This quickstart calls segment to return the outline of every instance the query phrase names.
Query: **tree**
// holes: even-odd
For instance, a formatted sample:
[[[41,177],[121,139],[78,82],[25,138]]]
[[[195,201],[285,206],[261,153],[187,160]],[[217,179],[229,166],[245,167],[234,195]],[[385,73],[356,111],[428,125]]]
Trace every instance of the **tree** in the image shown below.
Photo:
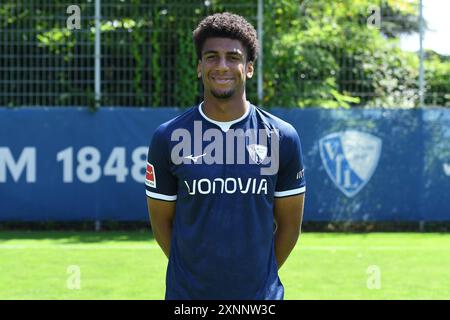
[[[404,33],[415,33],[418,28],[418,0],[342,0],[338,1],[318,0],[264,0],[264,106],[345,108],[354,107],[414,107],[418,105],[418,76],[419,62],[417,54],[402,51],[399,46],[399,36]],[[190,106],[202,99],[201,85],[197,79],[195,69],[197,62],[191,33],[202,17],[215,12],[230,11],[244,16],[256,26],[256,0],[124,0],[119,2],[102,1],[102,105],[151,106]],[[4,0],[0,9],[0,31],[11,44],[0,46],[0,56],[3,64],[12,71],[0,73],[6,95],[0,95],[0,105],[94,105],[93,85],[94,81],[94,1],[80,4],[82,15],[82,30],[69,31],[65,26],[67,3],[61,0],[53,0],[50,4],[35,0],[30,0],[25,4],[12,0]],[[426,89],[425,104],[450,106],[449,58],[428,51],[425,66]],[[257,102],[255,76],[248,84],[248,99]]]

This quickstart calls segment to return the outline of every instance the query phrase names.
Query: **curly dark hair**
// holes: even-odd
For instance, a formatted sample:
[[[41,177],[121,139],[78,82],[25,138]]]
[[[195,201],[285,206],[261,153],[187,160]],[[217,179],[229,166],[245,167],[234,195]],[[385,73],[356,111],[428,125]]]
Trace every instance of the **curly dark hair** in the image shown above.
[[[253,62],[256,60],[259,47],[256,30],[246,19],[241,16],[227,12],[223,12],[208,16],[202,20],[193,32],[193,38],[198,58],[201,61],[201,53],[204,43],[208,38],[215,37],[221,37],[239,40],[245,48],[248,56],[247,60]]]

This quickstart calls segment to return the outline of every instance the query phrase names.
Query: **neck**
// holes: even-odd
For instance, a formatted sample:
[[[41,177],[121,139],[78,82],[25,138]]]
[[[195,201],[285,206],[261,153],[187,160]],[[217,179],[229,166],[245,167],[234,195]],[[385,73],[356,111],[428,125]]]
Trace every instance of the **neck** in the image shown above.
[[[229,99],[218,99],[211,95],[205,94],[204,97],[204,101],[202,110],[207,117],[213,120],[217,121],[226,122],[234,120],[239,118],[245,114],[248,108],[245,92],[241,95],[237,95]]]

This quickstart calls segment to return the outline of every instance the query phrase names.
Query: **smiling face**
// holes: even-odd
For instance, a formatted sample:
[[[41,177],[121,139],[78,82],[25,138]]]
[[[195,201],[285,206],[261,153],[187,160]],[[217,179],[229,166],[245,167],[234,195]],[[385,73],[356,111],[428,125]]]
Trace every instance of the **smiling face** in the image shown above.
[[[205,91],[205,95],[211,95],[218,99],[224,100],[229,99],[238,94],[242,95],[245,91],[245,87],[246,79],[253,77],[253,62],[247,60],[247,54],[245,49],[239,40],[224,38],[208,38],[204,43],[202,50],[202,57],[198,64],[197,70],[199,78],[201,75],[203,82]]]

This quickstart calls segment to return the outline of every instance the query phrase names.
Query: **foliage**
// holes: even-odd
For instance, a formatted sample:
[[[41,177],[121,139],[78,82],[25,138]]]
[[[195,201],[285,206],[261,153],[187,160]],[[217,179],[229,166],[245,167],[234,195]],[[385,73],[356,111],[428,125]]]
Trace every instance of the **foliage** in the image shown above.
[[[371,106],[394,107],[398,106],[413,107],[418,101],[415,93],[418,64],[415,56],[401,51],[396,43],[395,36],[402,32],[413,32],[418,28],[416,24],[403,22],[413,20],[415,12],[411,6],[399,7],[400,1],[380,2],[380,11],[392,13],[389,22],[381,15],[380,30],[368,24],[372,2],[361,0],[332,2],[318,1],[313,2],[303,1],[300,6],[296,6],[294,1],[284,0],[280,2],[269,1],[275,8],[267,19],[274,22],[275,28],[266,28],[266,38],[275,39],[265,44],[265,51],[270,53],[265,60],[270,67],[271,73],[266,75],[266,89],[265,104],[305,107],[310,106],[336,107]],[[291,92],[291,95],[283,95],[279,92]]]
[[[425,91],[431,93],[425,95],[425,105],[440,106],[450,107],[450,58],[445,58],[432,51],[428,51],[425,63],[425,84],[426,82]]]
[[[337,1],[313,0],[264,0],[264,68],[264,106],[345,108],[354,107],[414,107],[418,105],[418,77],[419,63],[417,54],[401,51],[398,38],[401,34],[418,32],[418,1],[392,0],[343,0]],[[229,11],[243,15],[256,27],[256,2],[248,0],[185,0],[111,0],[102,2],[101,38],[102,44],[102,105],[160,106],[190,106],[202,99],[201,87],[196,75],[196,58],[191,32],[203,16],[216,12]],[[49,92],[49,82],[54,93],[38,101],[46,105],[76,104],[93,105],[93,84],[95,23],[93,1],[80,4],[82,15],[82,31],[68,31],[65,24],[67,3],[61,0],[53,0],[50,5],[44,5],[38,0],[29,0],[25,6],[21,1],[5,0],[0,9],[0,27],[16,44],[14,48],[16,56],[45,56],[52,65],[46,65],[51,72],[34,73],[35,68],[42,69],[42,62],[38,59],[23,59],[21,67],[25,68],[25,72],[13,72],[7,79],[15,81],[4,85],[8,93],[17,93],[17,98],[9,96],[1,97],[0,105],[33,104],[32,93],[29,100],[21,100],[18,92]],[[449,59],[429,52],[425,64],[426,91],[425,100],[426,105],[450,106]],[[256,102],[256,76],[247,85],[248,100]],[[380,11],[381,17],[378,27],[369,23],[375,9]],[[7,54],[7,46],[0,47],[0,56]],[[87,70],[81,80],[77,70]],[[31,30],[24,33],[13,32],[17,29]]]

